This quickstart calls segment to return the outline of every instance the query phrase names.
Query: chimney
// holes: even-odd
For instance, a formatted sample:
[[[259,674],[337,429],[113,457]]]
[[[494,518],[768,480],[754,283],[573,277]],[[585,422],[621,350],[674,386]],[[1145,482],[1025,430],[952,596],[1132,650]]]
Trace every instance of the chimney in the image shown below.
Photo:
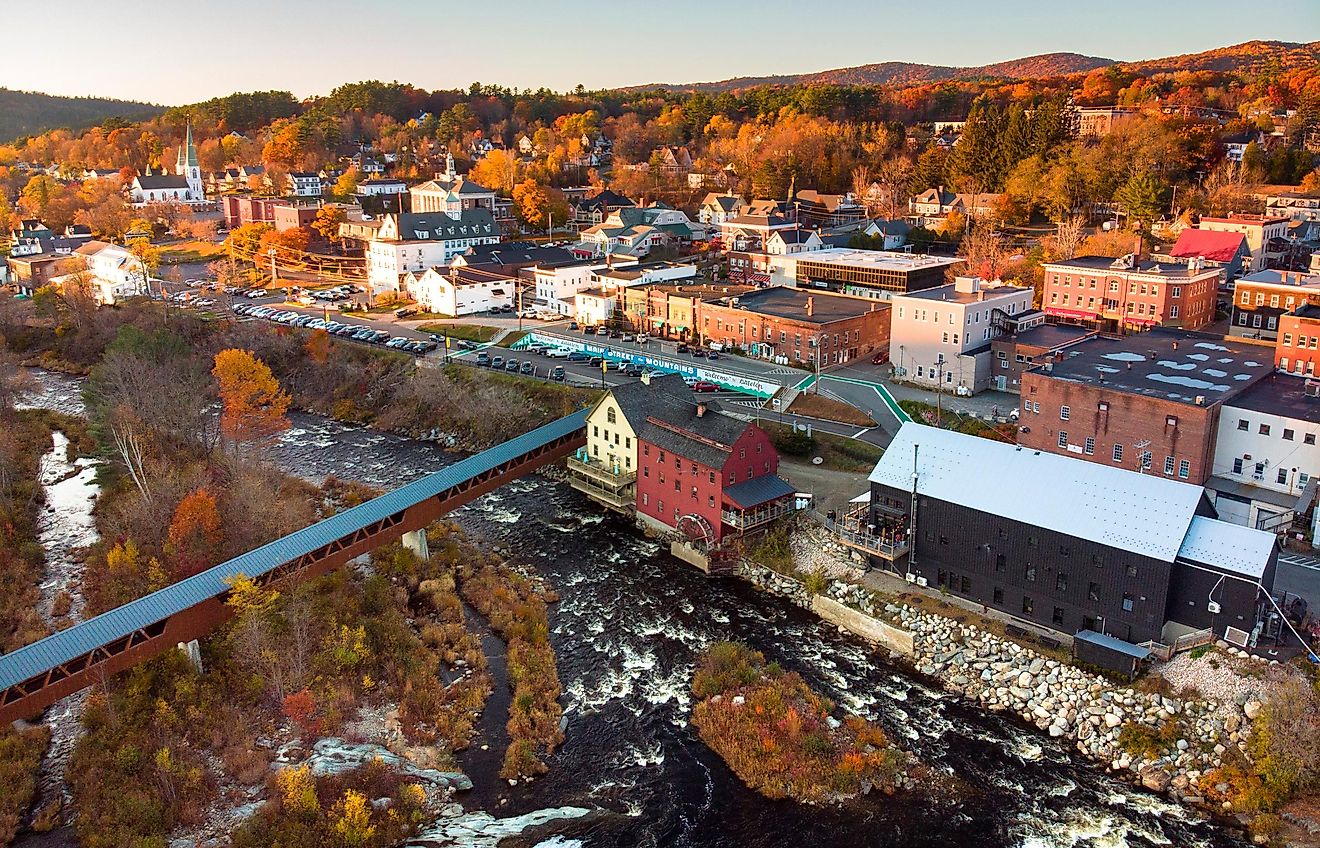
[[[698,401],[696,405],[696,414],[698,418],[702,418],[707,410],[707,405],[705,401]]]
[[[814,298],[815,297],[808,295],[806,302],[806,315],[811,318],[814,314]]]
[[[1143,243],[1141,234],[1138,232],[1133,235],[1135,240],[1133,254],[1134,268],[1138,267],[1143,254]]]

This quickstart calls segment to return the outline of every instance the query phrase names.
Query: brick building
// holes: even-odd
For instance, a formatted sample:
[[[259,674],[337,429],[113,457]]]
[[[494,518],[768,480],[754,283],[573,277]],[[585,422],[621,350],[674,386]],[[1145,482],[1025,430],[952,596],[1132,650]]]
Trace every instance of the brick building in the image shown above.
[[[1275,341],[1279,335],[1278,323],[1282,315],[1304,304],[1320,304],[1320,275],[1308,275],[1298,272],[1272,270],[1266,269],[1235,280],[1229,330],[1229,336]]]
[[[1216,340],[1176,331],[1159,330],[1129,338],[1095,337],[1083,340],[1022,375],[1019,445],[1196,484],[1203,484],[1212,471],[1217,426],[1221,405],[1272,372],[1272,364],[1259,347],[1230,340]]]
[[[1153,262],[1128,255],[1117,259],[1095,256],[1078,257],[1070,260],[1043,264],[1044,280],[1041,308],[1054,319],[1070,323],[1078,323],[1104,331],[1143,330],[1158,326],[1193,330],[1209,324],[1214,318],[1219,270],[1202,266],[1196,258],[1186,264]]]
[[[727,345],[737,345],[752,355],[769,359],[781,357],[798,362],[815,362],[815,350],[820,350],[821,366],[846,362],[859,357],[867,357],[889,349],[891,305],[859,298],[808,292],[780,287],[772,287],[700,304],[698,325],[702,338]]]
[[[997,390],[1017,393],[1020,388],[1022,374],[1042,363],[1048,358],[1085,339],[1094,336],[1096,331],[1089,328],[1067,325],[1042,325],[1014,334],[996,338],[991,341],[992,361],[991,387]]]
[[[777,476],[778,456],[767,434],[756,425],[719,412],[703,400],[690,403],[666,403],[649,410],[638,434],[638,475],[636,479],[636,506],[638,518],[665,531],[677,531],[708,548],[716,547],[725,536],[756,529],[791,510],[792,486]]]
[[[1314,375],[1320,355],[1320,306],[1307,303],[1281,316],[1274,354],[1274,365],[1280,370],[1295,374]]]

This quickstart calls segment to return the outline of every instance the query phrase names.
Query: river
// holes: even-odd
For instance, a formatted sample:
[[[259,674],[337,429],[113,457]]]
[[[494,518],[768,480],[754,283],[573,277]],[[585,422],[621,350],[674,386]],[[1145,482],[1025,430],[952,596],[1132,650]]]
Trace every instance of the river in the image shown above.
[[[625,521],[604,515],[565,485],[532,475],[458,510],[455,517],[474,540],[501,547],[545,576],[561,596],[551,610],[552,640],[557,653],[568,723],[566,744],[549,760],[550,774],[512,788],[492,774],[472,773],[475,789],[462,799],[466,808],[511,816],[564,807],[586,807],[593,815],[552,821],[537,833],[547,846],[977,846],[1020,846],[1024,848],[1111,848],[1166,845],[1222,848],[1247,844],[1191,811],[1108,776],[1065,746],[1011,718],[973,709],[805,612],[731,577],[711,579],[673,558]],[[744,788],[688,725],[690,678],[697,655],[710,643],[726,639],[742,640],[792,670],[845,708],[877,721],[896,740],[934,768],[963,780],[963,789],[952,795],[938,788],[827,809],[767,800]],[[287,471],[316,480],[330,473],[385,488],[394,488],[444,465],[451,457],[435,445],[295,413],[292,428],[269,453],[270,460]],[[77,382],[59,374],[41,374],[43,398],[33,402],[77,413]]]

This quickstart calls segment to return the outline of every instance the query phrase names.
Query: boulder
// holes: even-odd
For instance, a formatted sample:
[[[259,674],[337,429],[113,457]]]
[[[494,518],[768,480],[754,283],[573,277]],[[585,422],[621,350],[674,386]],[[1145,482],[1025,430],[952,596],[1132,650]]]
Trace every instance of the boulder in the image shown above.
[[[1243,713],[1248,720],[1255,720],[1259,715],[1263,706],[1261,702],[1253,699],[1245,702],[1242,707]]]
[[[1171,781],[1170,775],[1164,770],[1156,766],[1147,766],[1139,771],[1141,783],[1146,788],[1156,792],[1163,792],[1167,790]]]

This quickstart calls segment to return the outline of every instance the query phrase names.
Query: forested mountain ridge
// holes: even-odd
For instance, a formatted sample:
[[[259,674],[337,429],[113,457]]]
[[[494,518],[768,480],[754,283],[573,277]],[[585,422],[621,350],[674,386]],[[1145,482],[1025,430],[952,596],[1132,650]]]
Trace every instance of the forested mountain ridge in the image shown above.
[[[164,107],[140,102],[94,97],[66,97],[0,87],[0,140],[8,140],[36,134],[53,128],[66,127],[73,130],[80,130],[99,124],[112,117],[133,121],[155,116],[164,111]]]

